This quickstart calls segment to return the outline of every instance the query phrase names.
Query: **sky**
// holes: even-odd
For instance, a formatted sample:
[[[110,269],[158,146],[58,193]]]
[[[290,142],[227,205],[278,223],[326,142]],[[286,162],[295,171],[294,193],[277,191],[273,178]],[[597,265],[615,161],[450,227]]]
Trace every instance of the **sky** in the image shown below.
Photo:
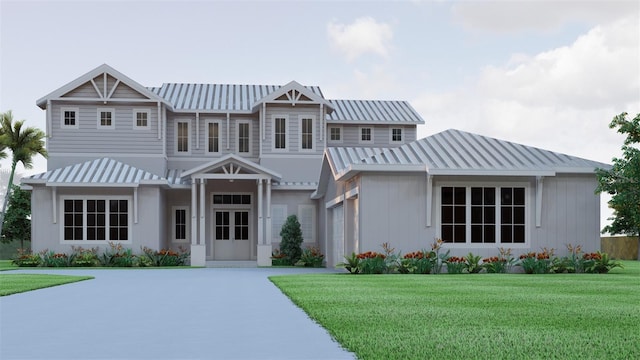
[[[25,119],[28,125],[45,129],[45,112],[36,106],[35,101],[105,62],[144,86],[159,86],[165,82],[183,82],[284,85],[290,81],[320,86],[327,99],[354,99],[408,100],[427,122],[417,130],[419,138],[452,128],[607,163],[620,156],[623,137],[607,127],[614,115],[627,112],[633,117],[640,112],[640,1],[443,1],[205,1],[60,1],[0,0],[0,111],[12,110],[15,119]],[[17,169],[25,175],[47,170],[45,159],[37,158],[33,170]],[[603,203],[603,218],[610,216]],[[3,160],[0,167],[7,168],[10,164]]]

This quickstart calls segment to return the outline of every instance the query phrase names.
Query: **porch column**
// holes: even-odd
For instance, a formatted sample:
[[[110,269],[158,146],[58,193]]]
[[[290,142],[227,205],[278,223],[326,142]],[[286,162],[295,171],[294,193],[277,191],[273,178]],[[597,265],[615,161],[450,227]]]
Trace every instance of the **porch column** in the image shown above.
[[[206,259],[205,244],[199,244],[197,231],[198,227],[198,223],[197,212],[198,208],[197,204],[198,200],[197,193],[197,179],[194,177],[192,177],[191,197],[191,251],[190,258],[191,266],[206,266]],[[204,191],[201,187],[202,194]]]
[[[267,227],[265,228],[263,213],[263,179],[258,179],[258,239],[257,266],[272,266],[271,258],[272,248],[269,240],[270,234],[269,220],[270,208],[269,200],[270,192],[270,184],[269,179],[264,179],[267,184]],[[266,240],[265,237],[265,232],[266,230]]]
[[[258,244],[265,244],[264,233],[263,205],[263,180],[258,178],[257,183],[257,201],[258,223]]]
[[[199,222],[199,237],[198,242],[201,246],[206,244],[205,237],[206,222],[205,217],[206,212],[205,208],[206,202],[205,196],[205,192],[206,179],[200,179],[200,208],[199,213],[200,217]]]
[[[267,178],[266,183],[266,209],[267,213],[266,218],[266,244],[271,246],[272,240],[272,231],[271,208],[271,180]]]

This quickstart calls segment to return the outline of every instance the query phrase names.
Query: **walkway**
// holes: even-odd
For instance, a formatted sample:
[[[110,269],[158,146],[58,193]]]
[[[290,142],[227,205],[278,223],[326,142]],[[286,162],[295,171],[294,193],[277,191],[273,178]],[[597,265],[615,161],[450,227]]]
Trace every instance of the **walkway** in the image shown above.
[[[235,268],[231,269],[201,268],[197,269],[149,269],[127,270],[100,269],[92,270],[26,270],[30,272],[96,276],[95,279],[0,298],[0,359],[277,359],[354,359],[353,354],[346,352],[328,334],[324,329],[312,321],[266,278],[271,275],[306,272],[329,272],[324,269]]]

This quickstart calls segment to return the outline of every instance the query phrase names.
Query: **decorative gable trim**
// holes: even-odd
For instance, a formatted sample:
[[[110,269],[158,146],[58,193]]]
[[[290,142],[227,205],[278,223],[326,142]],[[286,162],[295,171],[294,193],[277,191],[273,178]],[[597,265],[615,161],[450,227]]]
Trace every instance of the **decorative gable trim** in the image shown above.
[[[294,107],[298,104],[323,104],[327,109],[327,113],[331,113],[334,109],[333,105],[321,96],[317,95],[310,90],[295,81],[292,81],[259,100],[254,103],[253,108],[254,113],[264,103],[278,103],[289,104]]]
[[[130,101],[134,100],[141,101],[153,101],[163,103],[171,107],[165,100],[138,83],[106,64],[103,64],[43,97],[36,102],[37,106],[43,109],[47,108],[48,101],[53,100],[96,101],[110,102],[119,101]],[[82,97],[79,90],[82,90]]]
[[[209,173],[208,178],[213,178],[211,173],[216,170],[222,171],[218,173],[220,178],[230,179],[237,178],[265,178],[279,181],[282,177],[281,175],[239,156],[234,154],[230,154],[204,164],[182,172],[180,175],[181,178],[192,176],[203,175]]]

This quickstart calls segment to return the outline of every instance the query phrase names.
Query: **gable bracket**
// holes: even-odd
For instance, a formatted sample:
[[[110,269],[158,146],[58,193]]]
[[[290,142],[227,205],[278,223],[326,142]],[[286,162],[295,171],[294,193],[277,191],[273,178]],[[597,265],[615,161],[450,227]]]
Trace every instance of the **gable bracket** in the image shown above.
[[[103,95],[100,91],[93,79],[90,80],[90,81],[93,86],[95,90],[98,94],[101,99],[105,97]]]

